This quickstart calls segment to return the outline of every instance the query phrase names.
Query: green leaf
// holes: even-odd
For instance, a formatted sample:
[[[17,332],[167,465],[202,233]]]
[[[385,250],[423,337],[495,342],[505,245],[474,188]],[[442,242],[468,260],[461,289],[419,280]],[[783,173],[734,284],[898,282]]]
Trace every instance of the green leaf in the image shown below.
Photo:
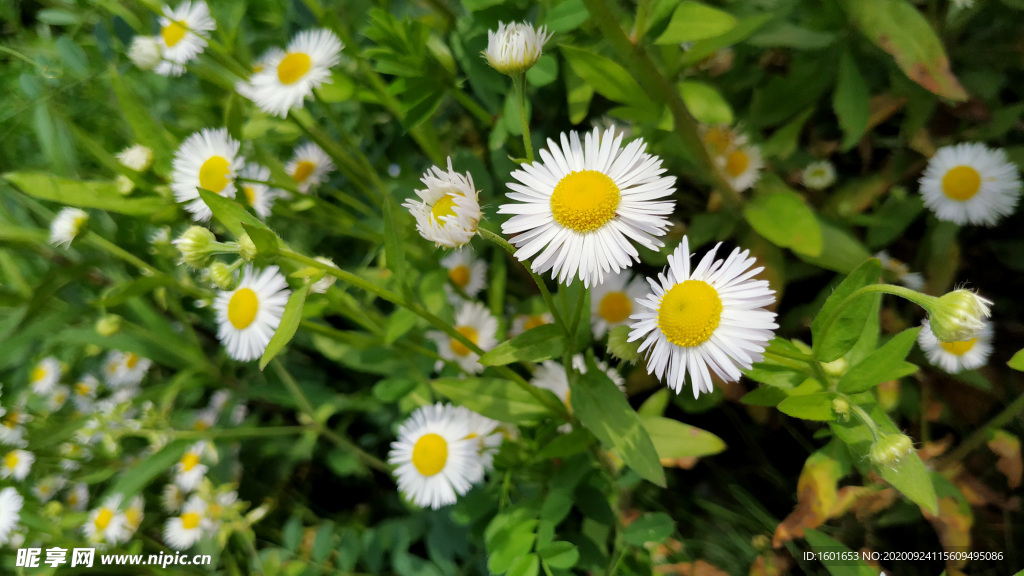
[[[878,570],[859,560],[846,560],[842,561],[827,561],[821,562],[831,576],[878,576]],[[812,528],[806,528],[804,532],[805,538],[810,545],[812,551],[827,552],[831,554],[846,552],[854,558],[856,553],[838,541]]]
[[[680,59],[680,64],[684,66],[692,66],[719,50],[738,43],[748,38],[764,25],[773,19],[774,15],[770,13],[763,13],[740,19],[736,25],[726,33],[710,38],[696,42]]]
[[[837,84],[833,94],[833,107],[844,135],[841,150],[848,150],[859,142],[867,128],[870,112],[869,102],[870,98],[867,83],[859,71],[851,53],[847,50],[843,52],[840,60]]]
[[[661,417],[667,408],[670,398],[670,392],[668,388],[661,388],[650,396],[637,410],[638,415],[643,419],[649,417]]]
[[[388,378],[378,381],[373,388],[373,393],[375,397],[383,402],[395,402],[406,396],[417,386],[417,382],[411,379],[405,378]]]
[[[654,445],[639,418],[622,393],[602,370],[595,365],[592,355],[588,353],[587,364],[587,373],[571,379],[571,402],[574,413],[583,425],[595,435],[606,447],[614,449],[627,465],[645,479],[661,487],[665,487],[665,476]]]
[[[262,231],[266,231],[273,235],[279,246],[281,241],[266,225],[235,201],[204,189],[198,188],[198,192],[201,198],[210,209],[214,217],[230,231],[237,239],[248,233],[243,224]]]
[[[543,460],[555,458],[565,458],[585,451],[588,447],[591,441],[591,436],[583,429],[577,428],[568,434],[563,434],[546,443],[537,453],[535,457],[538,460]]]
[[[551,54],[545,54],[538,60],[536,64],[527,71],[526,78],[530,85],[540,87],[546,86],[557,80],[559,68],[557,58]],[[484,185],[478,182],[477,185],[483,189],[487,189]],[[487,172],[480,172],[481,176]],[[476,178],[476,172],[474,172],[474,178]]]
[[[871,299],[879,295],[864,295],[849,302],[844,309],[840,310],[840,305],[857,290],[863,287],[877,283],[881,270],[880,261],[876,258],[869,258],[846,277],[831,294],[813,321],[811,327],[813,342],[813,349],[816,357],[823,362],[830,362],[844,355],[860,338],[868,314],[872,307]],[[835,316],[827,334],[825,333],[826,321]]]
[[[268,344],[259,364],[260,370],[264,370],[268,364],[290,341],[294,336],[301,321],[304,304],[312,283],[304,282],[300,288],[292,292],[282,315],[279,325],[272,338]]]
[[[102,297],[96,303],[98,306],[111,307],[121,304],[128,300],[142,295],[148,293],[158,287],[164,286],[174,285],[174,278],[167,275],[161,275],[159,276],[141,276],[130,281],[115,286],[106,291]]]
[[[800,196],[780,182],[767,180],[758,186],[758,193],[744,209],[744,217],[756,232],[774,244],[810,256],[820,255],[822,248],[822,237],[818,222],[812,209],[805,204]]]
[[[1020,371],[1024,371],[1024,348],[1015,353],[1011,359],[1007,363],[1008,366],[1016,370]]]
[[[623,540],[632,546],[643,547],[647,542],[660,543],[670,536],[675,531],[675,523],[667,513],[658,512],[644,514],[628,525],[622,533]]]
[[[281,242],[274,232],[264,226],[259,227],[243,222],[241,226],[249,236],[261,256],[271,256],[277,253]]]
[[[826,269],[846,274],[853,270],[871,255],[867,248],[849,232],[828,220],[818,217],[818,223],[821,231],[823,248],[819,256],[811,257],[797,252],[797,256],[804,261]]]
[[[564,541],[556,541],[538,550],[538,554],[547,565],[553,568],[567,570],[575,566],[579,559],[579,553],[577,548],[574,544]]]
[[[504,422],[517,423],[527,423],[539,421],[550,415],[548,409],[531,394],[512,381],[494,378],[443,378],[434,380],[430,383],[433,389],[456,403],[487,417]]]
[[[817,392],[813,393],[788,397],[777,405],[778,410],[790,416],[806,420],[823,421],[834,421],[836,416],[832,409],[832,402],[836,395],[830,392]]]
[[[116,183],[103,181],[80,181],[61,178],[41,173],[16,172],[3,174],[3,177],[22,191],[32,197],[71,206],[100,209],[132,216],[149,216],[167,207],[167,201],[158,197],[124,197],[117,189]]]
[[[131,127],[134,134],[135,140],[151,148],[156,159],[167,158],[168,162],[178,144],[177,140],[168,132],[164,125],[153,118],[148,108],[137,99],[135,91],[124,82],[128,75],[123,77],[112,62],[107,76],[116,95],[118,108]]]
[[[560,50],[572,69],[596,91],[600,94],[614,101],[626,104],[631,104],[641,108],[654,106],[652,100],[633,78],[628,71],[616,62],[595,52],[586,49],[563,45]]]
[[[415,313],[405,308],[400,308],[393,312],[386,322],[384,333],[383,340],[386,345],[390,345],[406,334],[416,325],[419,320],[419,316]]]
[[[782,159],[787,159],[799,148],[800,136],[805,125],[817,108],[813,106],[800,113],[792,120],[776,130],[762,147],[762,154],[766,157],[776,157]]]
[[[791,389],[799,385],[807,378],[807,374],[791,367],[767,362],[754,363],[752,368],[743,372],[745,376],[760,383],[781,389]]]
[[[650,438],[660,459],[672,459],[709,456],[725,451],[726,445],[717,435],[672,419],[659,416],[647,416],[640,419]]]
[[[488,525],[484,532],[485,542],[489,555],[487,563],[488,570],[494,574],[500,574],[510,570],[520,558],[528,554],[532,548],[536,537],[536,530],[538,523],[535,510],[523,508],[516,508],[509,512],[497,515]]]
[[[39,21],[51,25],[56,25],[63,26],[81,24],[81,18],[73,12],[67,10],[57,9],[44,9],[37,12],[35,16]]]
[[[905,0],[839,0],[852,21],[870,41],[894,57],[897,65],[909,78],[934,94],[956,101],[965,101],[969,97],[951,70],[949,61],[940,40],[924,15],[913,5]]]
[[[570,67],[563,71],[565,77],[567,102],[569,119],[572,124],[579,124],[587,115],[594,93],[594,88]]]
[[[838,384],[838,390],[848,394],[866,391],[880,383],[912,374],[918,370],[918,366],[904,361],[914,344],[921,328],[917,327],[902,331],[850,369],[842,376]]]
[[[167,472],[178,461],[183,457],[193,442],[186,440],[176,440],[167,445],[158,452],[147,457],[129,471],[124,473],[113,483],[109,485],[104,495],[104,499],[115,494],[122,494],[126,502],[141,491],[159,476]]]
[[[668,25],[663,33],[654,43],[659,44],[678,44],[684,42],[694,42],[720,36],[734,29],[738,22],[734,16],[726,12],[693,1],[685,0],[676,8]]]
[[[578,28],[589,19],[590,15],[585,5],[582,0],[563,0],[554,6],[547,14],[542,23],[551,32],[561,33],[569,32]]]
[[[405,288],[405,253],[396,223],[398,219],[390,192],[385,192],[383,200],[384,213],[385,251],[388,269],[393,273],[398,286]]]
[[[530,553],[518,558],[507,571],[507,576],[537,576],[540,570],[539,559],[537,555]]]
[[[735,121],[731,106],[716,88],[706,83],[694,81],[683,81],[678,86],[681,97],[695,119],[703,124],[710,125],[724,124],[730,125]]]
[[[323,563],[331,553],[333,546],[334,527],[332,522],[326,520],[318,529],[316,533],[310,555],[310,559],[316,563]]]
[[[566,346],[565,337],[560,327],[553,324],[545,324],[529,330],[508,341],[501,343],[480,357],[479,362],[485,366],[500,366],[509,364],[517,361],[536,362],[560,356],[565,352]]]

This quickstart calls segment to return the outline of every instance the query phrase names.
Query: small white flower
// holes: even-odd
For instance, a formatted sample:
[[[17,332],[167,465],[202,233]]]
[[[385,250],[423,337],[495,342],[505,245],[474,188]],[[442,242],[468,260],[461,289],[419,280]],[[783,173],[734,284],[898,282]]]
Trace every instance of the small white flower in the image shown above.
[[[27,443],[24,438],[25,430],[23,424],[31,420],[33,418],[25,413],[24,403],[21,403],[7,412],[0,424],[0,443],[10,446],[19,447],[26,447]]]
[[[467,302],[460,308],[455,317],[454,330],[485,351],[496,345],[497,320],[492,316],[484,305],[478,302]],[[466,372],[473,374],[481,372],[484,368],[478,361],[479,356],[464,344],[442,332],[432,331],[427,334],[428,338],[434,340],[437,345],[440,356],[445,359],[455,361]],[[441,370],[444,366],[444,361],[438,361],[434,370]]]
[[[1018,167],[1008,160],[1003,149],[991,149],[980,143],[963,143],[940,148],[930,160],[920,180],[920,189],[924,203],[940,220],[963,224],[993,226],[1002,218],[1013,213],[1017,205],[1022,184],[1018,172]]]
[[[310,292],[313,293],[325,294],[336,281],[336,277],[330,274],[325,274],[322,278],[316,281],[310,288]],[[314,260],[333,268],[337,268],[332,259],[318,255]]]
[[[925,282],[922,274],[915,272],[911,272],[907,264],[890,256],[887,251],[883,250],[878,253],[874,256],[880,260],[882,268],[892,274],[895,278],[897,282],[913,290],[919,291],[923,290]]]
[[[448,272],[448,276],[451,283],[460,289],[464,295],[470,298],[474,298],[486,284],[487,263],[481,259],[476,258],[471,250],[458,250],[443,258],[440,263]]]
[[[276,189],[271,189],[268,184],[263,183],[268,181],[271,173],[269,168],[250,163],[245,165],[240,173],[240,177],[245,180],[237,184],[247,204],[252,208],[260,219],[265,219],[270,215],[274,202],[278,198],[280,191]]]
[[[617,326],[628,324],[630,315],[636,310],[635,300],[644,296],[647,292],[647,284],[642,276],[634,276],[627,270],[623,270],[606,279],[604,283],[593,287],[591,294],[591,325],[595,339],[601,339],[608,331]]]
[[[969,340],[978,336],[986,325],[987,318],[991,315],[991,301],[967,289],[957,289],[937,299],[931,306],[929,319],[932,331],[938,339],[944,342],[957,342]]]
[[[108,385],[113,388],[135,387],[143,380],[153,362],[132,352],[124,352],[116,350],[108,354],[104,364],[103,374]]]
[[[77,208],[65,207],[55,216],[51,223],[49,243],[58,246],[69,247],[74,239],[80,234],[87,223],[89,219],[89,215],[82,210]]]
[[[133,533],[139,528],[144,517],[145,501],[141,495],[137,495],[130,501],[124,511],[127,528]]]
[[[63,407],[69,396],[70,392],[70,388],[65,385],[56,385],[47,398],[47,409],[50,413],[59,411]]]
[[[465,414],[456,410],[449,404],[438,404],[419,407],[399,428],[397,440],[391,444],[387,462],[397,467],[394,473],[400,490],[407,499],[417,506],[437,509],[455,502],[458,496],[466,493],[483,475],[482,464],[478,451],[478,443],[469,437],[471,431]]]
[[[29,473],[32,465],[35,460],[35,456],[30,452],[20,449],[16,449],[8,452],[4,457],[1,465],[0,463],[0,478],[12,478],[19,482],[25,479]]]
[[[166,544],[172,548],[179,550],[186,550],[198,542],[202,536],[203,529],[209,527],[209,521],[206,517],[207,505],[198,495],[193,495],[185,504],[180,515],[167,519],[164,530],[164,539]]]
[[[0,490],[0,547],[12,542],[12,533],[17,527],[20,517],[20,512],[23,506],[24,500],[14,487],[7,487]]]
[[[758,180],[764,164],[759,148],[751,143],[743,146],[739,146],[721,156],[717,156],[715,159],[723,175],[733,189],[739,192],[752,187]]]
[[[158,38],[163,59],[155,68],[155,73],[166,76],[179,76],[184,73],[186,64],[205,50],[208,34],[216,28],[216,24],[210,14],[207,4],[203,1],[184,1],[173,10],[168,6],[163,6],[163,15],[160,19],[161,32]]]
[[[314,188],[327,181],[327,175],[336,168],[329,155],[314,143],[308,142],[296,147],[292,157],[286,165],[285,170],[294,182],[299,192],[307,194]]]
[[[991,323],[986,323],[976,337],[964,341],[950,342],[944,342],[939,340],[932,331],[929,320],[922,320],[922,327],[918,337],[918,343],[924,352],[930,363],[941,368],[948,373],[955,374],[965,370],[971,370],[986,365],[993,348],[991,343],[993,336],[993,331]]]
[[[169,513],[176,513],[181,510],[185,503],[186,497],[186,493],[175,483],[167,483],[164,487],[161,493],[161,502],[165,511]]]
[[[128,55],[133,64],[140,69],[146,71],[155,69],[161,63],[162,57],[162,43],[156,36],[148,36],[136,35],[133,39],[129,49]]]
[[[38,395],[43,396],[50,394],[63,374],[63,367],[59,360],[53,357],[46,357],[37,364],[30,374],[30,385],[33,392]]]
[[[69,490],[65,496],[65,503],[71,511],[84,511],[89,502],[88,486],[84,483],[77,483]]]
[[[83,527],[83,531],[88,541],[92,543],[111,546],[121,542],[126,542],[132,532],[128,529],[126,516],[119,510],[123,499],[122,494],[115,494],[105,500],[101,506],[91,511],[87,521]]]
[[[56,496],[57,492],[66,484],[66,478],[58,475],[50,475],[36,483],[32,488],[32,492],[41,503],[46,503]]]
[[[90,413],[93,409],[99,386],[99,382],[93,375],[82,375],[72,388],[71,394],[72,402],[80,413]]]
[[[827,160],[820,160],[807,165],[803,171],[801,176],[804,186],[810,189],[817,190],[823,190],[833,185],[836,180],[836,172],[832,163]]]
[[[500,447],[506,436],[498,429],[501,423],[495,420],[488,418],[461,406],[457,406],[452,409],[459,413],[457,417],[465,420],[469,433],[465,439],[477,440],[477,452],[480,458],[480,478],[469,478],[470,482],[475,483],[483,479],[483,474],[493,468],[493,457]]]
[[[272,61],[277,61],[283,58],[285,54],[281,48],[273,47],[267,50],[253,62],[251,72],[254,74],[264,71]],[[247,79],[242,80],[238,80],[235,85],[236,92],[249,100],[253,100],[253,93],[252,88]]]
[[[542,55],[543,46],[551,37],[544,26],[534,30],[532,25],[525,23],[513,23],[506,24],[499,22],[498,30],[488,30],[488,46],[484,55],[489,65],[503,74],[512,76],[524,73],[538,61]]]
[[[277,266],[271,266],[259,271],[247,266],[236,289],[219,293],[214,303],[218,324],[218,337],[231,358],[240,361],[250,361],[261,357],[279,324],[290,294],[287,283]]]
[[[208,470],[208,467],[202,463],[202,459],[206,455],[207,447],[205,442],[198,442],[190,448],[182,458],[175,466],[175,483],[185,492],[190,492],[196,489]]]
[[[420,179],[427,188],[415,191],[420,200],[410,198],[403,205],[416,219],[417,229],[422,237],[440,247],[457,248],[469,243],[476,233],[481,214],[479,202],[479,194],[474,185],[472,175],[467,172],[465,176],[454,171],[451,158],[449,156],[447,172],[436,166],[431,167]]]
[[[189,136],[176,151],[172,166],[171,187],[178,203],[185,203],[185,207],[197,222],[207,222],[213,214],[198,193],[199,188],[233,199],[236,193],[235,179],[244,165],[244,159],[239,154],[240,143],[230,136],[225,128],[219,129],[204,129]]]
[[[291,41],[284,52],[269,54],[262,70],[253,74],[242,93],[253,101],[263,111],[285,118],[290,110],[302,107],[303,101],[313,95],[313,91],[325,83],[331,83],[330,69],[339,63],[343,44],[334,33],[326,29],[300,31]]]
[[[145,172],[151,165],[154,157],[153,152],[149,147],[139,144],[135,144],[119,152],[116,156],[121,165],[138,172]]]

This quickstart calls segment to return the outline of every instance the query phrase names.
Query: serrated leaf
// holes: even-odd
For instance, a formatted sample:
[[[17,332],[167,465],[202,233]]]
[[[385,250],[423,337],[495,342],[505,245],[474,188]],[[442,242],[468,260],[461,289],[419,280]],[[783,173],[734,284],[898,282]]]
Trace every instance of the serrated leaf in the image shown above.
[[[814,354],[820,361],[829,362],[837,359],[845,354],[860,338],[867,315],[872,308],[871,300],[879,295],[864,295],[849,302],[844,309],[840,311],[840,305],[851,295],[860,288],[877,283],[881,272],[881,264],[877,258],[869,258],[848,275],[837,287],[829,297],[815,318],[811,326]],[[826,335],[826,321],[835,316]]]
[[[624,541],[634,546],[641,547],[648,543],[660,543],[670,536],[675,530],[675,523],[668,514],[660,512],[644,514],[632,522],[623,530],[622,535]]]
[[[744,217],[755,231],[775,245],[812,257],[820,254],[822,250],[822,237],[818,222],[812,209],[806,205],[800,196],[780,182],[767,181],[759,186],[759,193],[744,207]]]
[[[904,361],[912,348],[921,328],[915,327],[901,332],[892,338],[882,346],[870,354],[863,360],[849,369],[841,378],[838,384],[838,390],[848,394],[862,392],[870,389],[880,383],[912,374],[919,368],[915,365]]]
[[[734,16],[728,13],[697,2],[685,0],[676,8],[664,32],[655,42],[655,44],[677,44],[685,42],[694,42],[720,36],[734,29],[738,22]]]
[[[571,402],[574,413],[583,425],[595,435],[606,447],[614,449],[627,465],[644,478],[659,486],[665,487],[665,476],[655,447],[640,419],[621,392],[610,379],[606,373],[595,365],[592,356],[588,354],[586,373],[571,380]]]
[[[834,421],[836,416],[832,409],[832,402],[836,395],[829,392],[817,392],[809,394],[790,396],[778,404],[778,410],[790,416],[806,420],[823,421]]]
[[[298,289],[293,291],[286,305],[279,324],[260,361],[259,365],[261,372],[268,364],[290,341],[294,336],[301,321],[303,307],[311,285],[307,281]]]
[[[430,383],[435,391],[447,397],[453,402],[480,414],[499,421],[514,423],[527,423],[540,421],[550,415],[549,411],[539,400],[512,381],[495,378],[442,378],[434,380]]]
[[[553,324],[545,324],[529,330],[508,341],[501,343],[480,357],[479,362],[485,366],[500,366],[519,361],[536,362],[560,356],[565,352],[566,346],[565,336],[560,327]]]
[[[100,181],[82,181],[60,178],[48,174],[23,172],[3,173],[3,177],[29,196],[70,206],[99,209],[134,216],[149,216],[167,207],[167,203],[163,198],[151,197],[126,198],[119,192],[114,182]]]
[[[658,416],[641,417],[641,421],[651,440],[660,459],[698,458],[720,453],[726,449],[726,443],[715,435],[706,431],[669,418]]]

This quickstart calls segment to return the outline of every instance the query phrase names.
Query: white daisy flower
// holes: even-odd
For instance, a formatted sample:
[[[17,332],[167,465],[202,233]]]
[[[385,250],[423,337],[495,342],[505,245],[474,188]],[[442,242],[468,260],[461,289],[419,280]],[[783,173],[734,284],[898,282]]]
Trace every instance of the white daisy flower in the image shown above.
[[[733,189],[739,192],[752,187],[758,180],[764,164],[759,148],[751,144],[734,147],[730,152],[714,158],[723,175]]]
[[[137,531],[144,517],[145,501],[141,495],[137,495],[130,501],[124,511],[126,526],[131,533]]]
[[[269,168],[250,163],[245,165],[240,173],[240,177],[245,180],[237,184],[243,194],[247,205],[252,208],[260,219],[265,219],[270,215],[272,207],[278,195],[278,190],[270,188],[268,184],[262,183],[268,181],[271,173]]]
[[[892,274],[897,282],[913,290],[919,291],[923,290],[925,283],[922,273],[910,272],[909,266],[901,261],[890,256],[887,251],[883,250],[878,253],[874,256],[880,260],[882,268]]]
[[[136,67],[142,70],[152,70],[160,64],[162,59],[162,40],[154,36],[149,36],[135,35],[129,48],[128,57]]]
[[[247,265],[237,288],[230,291],[221,291],[214,302],[218,323],[218,337],[231,358],[240,361],[250,361],[261,357],[279,324],[290,294],[287,283],[277,266],[271,266],[259,271]]]
[[[62,476],[56,475],[50,475],[36,483],[32,489],[33,493],[40,502],[45,503],[51,500],[66,483],[66,479]]]
[[[6,487],[0,491],[0,547],[12,541],[12,533],[16,528],[20,519],[20,514],[24,501],[22,496],[12,487]]]
[[[199,195],[198,188],[202,188],[229,198],[234,198],[236,193],[235,179],[245,163],[239,152],[240,144],[229,135],[226,128],[204,129],[189,136],[176,151],[172,166],[171,188],[178,203],[185,203],[185,208],[192,214],[195,221],[204,222],[210,219],[212,212]]]
[[[254,74],[261,72],[266,69],[271,61],[278,61],[285,56],[285,52],[281,49],[277,47],[272,47],[266,51],[254,61],[250,70]],[[243,80],[238,80],[235,85],[236,92],[240,95],[250,100],[253,100],[253,94],[252,87],[249,83],[248,78]]]
[[[478,302],[466,302],[456,314],[454,327],[456,331],[485,351],[496,345],[497,320],[492,316],[484,305]],[[481,372],[485,368],[477,362],[479,356],[463,344],[443,332],[432,331],[427,333],[428,338],[434,340],[437,345],[440,356],[445,359],[457,362],[464,371],[473,374]],[[444,361],[438,361],[434,370],[441,370],[444,366]]]
[[[547,324],[551,324],[555,321],[549,311],[538,314],[522,314],[516,315],[513,319],[512,325],[509,330],[509,337],[515,337],[531,329]]]
[[[410,198],[403,205],[416,219],[417,229],[422,237],[440,247],[457,248],[467,244],[476,233],[481,214],[478,195],[471,173],[467,172],[464,176],[455,172],[449,156],[447,173],[436,166],[431,167],[420,179],[427,188],[415,191],[420,200]]]
[[[488,418],[461,406],[454,406],[454,410],[461,413],[459,417],[465,420],[469,433],[465,439],[476,440],[477,446],[477,452],[480,458],[481,467],[479,468],[480,478],[469,478],[470,482],[475,483],[483,479],[483,474],[493,468],[493,457],[504,440],[504,434],[498,429],[501,423],[495,420]]]
[[[68,248],[76,237],[80,234],[86,225],[89,219],[89,215],[81,209],[69,207],[65,207],[55,216],[51,223],[49,242],[53,245]]]
[[[303,101],[324,83],[331,83],[330,68],[340,63],[340,54],[344,45],[333,32],[325,29],[301,31],[292,39],[284,53],[275,53],[265,62],[265,68],[251,76],[246,95],[263,111],[284,118],[292,108],[302,108]]]
[[[543,161],[525,165],[511,174],[520,183],[509,183],[507,197],[516,202],[500,206],[499,213],[515,215],[501,225],[503,233],[513,235],[509,240],[520,249],[514,254],[521,262],[537,255],[532,264],[533,272],[544,273],[550,270],[559,283],[572,283],[577,277],[588,287],[602,283],[605,276],[630,267],[632,260],[639,261],[639,253],[629,240],[655,251],[664,244],[655,237],[664,235],[670,224],[667,217],[673,211],[674,201],[667,198],[674,192],[675,177],[661,176],[665,171],[659,158],[644,152],[646,145],[640,138],[620,149],[622,137],[609,128],[603,135],[595,128],[581,145],[579,133],[561,134],[561,147],[549,138],[548,148],[539,151]]]
[[[66,402],[70,393],[70,387],[63,385],[56,385],[47,398],[47,410],[52,413],[60,410]]]
[[[930,160],[920,180],[920,188],[924,203],[940,220],[950,221],[960,225],[967,224],[993,226],[1003,217],[1013,213],[1018,203],[1021,186],[1018,167],[1008,160],[1003,149],[991,149],[980,143],[963,143],[940,148]]]
[[[25,413],[23,403],[18,406],[12,408],[10,412],[0,412],[0,415],[6,414],[0,424],[0,444],[18,447],[25,447],[27,443],[24,438],[25,430],[24,424],[33,418]],[[0,407],[0,411],[4,410]]]
[[[643,297],[647,292],[647,286],[643,276],[634,276],[627,270],[623,270],[608,278],[603,284],[595,286],[591,293],[591,325],[595,339],[601,339],[608,331],[617,326],[629,324],[629,315],[635,311],[635,300]]]
[[[163,6],[163,15],[160,19],[161,30],[158,38],[163,59],[155,68],[155,73],[166,76],[179,76],[184,73],[186,64],[205,50],[208,34],[216,28],[216,24],[210,14],[207,4],[201,0],[196,2],[188,1],[182,2],[173,10],[168,6]]]
[[[186,494],[176,483],[170,483],[165,485],[161,493],[161,503],[165,511],[169,513],[176,513],[181,510],[185,503],[186,498]]]
[[[417,506],[437,509],[455,502],[458,496],[464,495],[483,474],[477,441],[468,437],[471,431],[467,419],[450,404],[438,404],[419,407],[399,428],[397,440],[391,444],[387,462],[397,467],[394,472],[400,490],[407,499]]]
[[[71,511],[83,511],[87,507],[89,500],[88,486],[84,483],[77,483],[70,489],[65,496],[65,503]]]
[[[929,320],[925,319],[918,337],[918,343],[931,364],[939,367],[947,373],[954,374],[967,370],[979,368],[986,365],[993,348],[992,344],[993,330],[991,323],[986,322],[984,327],[976,337],[965,341],[951,342],[944,342],[939,340],[932,331]]]
[[[764,349],[778,327],[774,321],[776,314],[763,308],[775,303],[775,294],[766,281],[751,279],[764,268],[751,268],[757,261],[736,247],[726,260],[714,260],[719,244],[704,256],[696,267],[691,269],[688,240],[686,236],[670,257],[668,271],[659,274],[657,280],[647,278],[653,292],[635,302],[646,309],[634,314],[628,341],[643,340],[638,352],[647,351],[647,369],[679,394],[689,373],[695,399],[702,392],[713,392],[710,370],[724,381],[738,381],[742,369],[748,369],[763,358]]]
[[[714,158],[725,156],[737,148],[745,147],[748,143],[748,138],[738,130],[725,125],[709,126],[700,125],[701,138],[710,155]]]
[[[202,536],[202,530],[209,525],[209,521],[206,517],[207,505],[198,495],[194,495],[185,503],[180,516],[169,518],[165,524],[164,533],[165,543],[172,548],[179,550],[186,550],[198,542]]]
[[[199,442],[192,446],[175,466],[175,475],[174,482],[186,493],[195,490],[198,486],[208,470],[207,466],[201,463],[206,451],[206,442]]]
[[[138,172],[145,172],[151,166],[154,156],[153,151],[148,147],[141,144],[134,144],[118,153],[116,157],[121,165]]]
[[[328,291],[330,287],[334,285],[337,279],[336,277],[330,274],[325,274],[322,278],[316,281],[310,288],[310,293],[315,293],[324,294]],[[337,268],[332,259],[322,256],[318,256],[313,259],[332,268]]]
[[[285,170],[295,183],[300,193],[307,194],[314,188],[327,181],[327,175],[334,170],[335,166],[330,157],[320,147],[313,143],[308,142],[296,147],[292,157],[286,165]]]
[[[0,464],[0,478],[12,478],[17,481],[21,481],[25,479],[29,473],[36,456],[29,452],[18,448],[7,453]]]
[[[35,366],[30,374],[30,384],[32,392],[38,395],[43,396],[48,395],[52,391],[63,374],[63,367],[60,361],[53,357],[46,357]]]
[[[530,382],[535,386],[552,391],[567,407],[571,407],[571,396],[568,377],[564,366],[559,362],[551,360],[543,361],[537,368]],[[596,365],[600,370],[604,371],[613,382],[621,391],[625,392],[625,378],[602,360],[597,360]],[[587,373],[586,361],[582,354],[576,354],[572,359],[573,368],[582,375]]]
[[[104,376],[108,385],[113,388],[131,388],[137,386],[145,376],[152,365],[152,361],[132,352],[125,352],[114,350],[109,353],[104,363]]]
[[[207,509],[206,515],[209,521],[210,531],[216,531],[220,526],[225,513],[235,506],[237,502],[237,492],[230,490],[226,490],[222,487],[214,494],[209,494],[206,499]]]
[[[83,413],[88,413],[92,411],[100,383],[94,376],[87,374],[81,377],[75,384],[72,391],[72,401],[78,410]]]
[[[87,539],[91,543],[111,545],[127,541],[131,533],[127,525],[127,520],[125,516],[119,509],[123,499],[122,494],[114,494],[106,499],[100,507],[91,511],[87,520],[83,527],[83,531]]]
[[[823,190],[833,185],[836,180],[836,172],[832,163],[827,160],[820,160],[807,165],[801,174],[801,178],[805,187],[815,190]]]
[[[192,428],[199,431],[211,429],[217,422],[219,414],[217,410],[210,408],[207,408],[197,411]]]
[[[448,271],[448,277],[452,284],[456,286],[469,298],[474,298],[484,286],[486,281],[487,263],[481,259],[476,258],[471,250],[459,250],[451,253],[440,261],[441,265]]]
[[[524,73],[538,61],[542,55],[543,46],[551,37],[544,26],[536,29],[531,25],[526,23],[513,23],[505,24],[500,21],[497,31],[488,30],[488,45],[484,56],[490,66],[503,74],[512,76]]]

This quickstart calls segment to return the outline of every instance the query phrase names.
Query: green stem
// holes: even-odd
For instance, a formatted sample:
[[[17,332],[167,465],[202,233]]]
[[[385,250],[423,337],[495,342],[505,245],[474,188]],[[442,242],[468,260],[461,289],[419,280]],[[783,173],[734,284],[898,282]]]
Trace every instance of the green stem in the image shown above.
[[[1022,394],[995,417],[984,426],[974,432],[954,450],[940,460],[940,464],[944,465],[960,461],[972,451],[988,441],[990,437],[991,431],[1002,428],[1019,416],[1024,410],[1024,394]]]
[[[534,157],[530,128],[530,123],[527,108],[527,103],[525,74],[520,73],[512,77],[514,89],[516,93],[518,102],[518,108],[522,124],[522,133],[527,163],[533,163]]]
[[[300,434],[309,430],[306,426],[275,426],[271,427],[255,427],[202,430],[175,430],[170,432],[174,439],[194,440],[203,439],[233,439],[282,436],[293,434]],[[133,430],[125,433],[126,436],[147,436],[151,434],[165,434],[167,431],[147,430]]]
[[[850,401],[851,412],[861,420],[870,431],[876,443],[880,439],[882,435],[879,431],[876,424],[867,412],[860,406]]]
[[[164,274],[141,259],[109,241],[94,232],[88,232],[85,237],[86,242],[99,249],[107,252],[111,255],[128,263],[151,275],[158,276]]]
[[[660,72],[644,47],[630,40],[620,26],[607,0],[582,0],[604,36],[608,39],[614,49],[625,62],[630,73],[646,91],[664,101],[673,115],[675,132],[679,135],[690,154],[704,170],[706,176],[711,183],[721,194],[726,205],[733,210],[739,210],[743,202],[740,196],[724,178],[704,145],[698,129],[698,123],[687,108],[675,86]]]
[[[556,323],[564,330],[567,335],[569,334],[568,328],[561,317],[555,305],[552,297],[543,279],[530,268],[527,264],[520,261],[532,277]],[[479,228],[478,232],[481,237],[497,245],[514,257],[516,250],[512,245],[499,235],[483,228]]]
[[[494,118],[491,114],[472,98],[463,91],[457,87],[452,87],[449,91],[453,98],[469,112],[475,116],[479,121],[487,126],[492,126],[494,123]]]
[[[848,307],[854,300],[866,294],[883,293],[899,296],[916,304],[927,310],[931,310],[931,305],[939,299],[901,286],[885,284],[872,284],[858,289],[842,300],[829,317],[825,319],[820,334],[819,340],[823,340],[844,309]],[[812,355],[817,358],[817,347]]]

